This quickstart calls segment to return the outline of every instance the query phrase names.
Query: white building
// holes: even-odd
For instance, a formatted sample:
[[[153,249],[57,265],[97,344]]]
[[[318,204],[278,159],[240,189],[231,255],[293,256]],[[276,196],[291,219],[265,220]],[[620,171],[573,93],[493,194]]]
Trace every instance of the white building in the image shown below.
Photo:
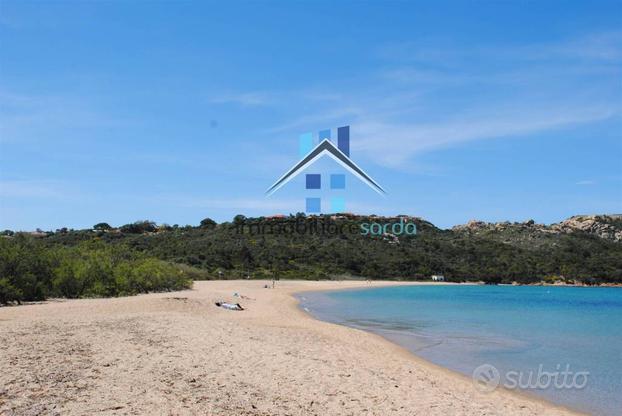
[[[445,279],[443,275],[433,275],[431,276],[432,280],[433,281],[445,281]]]

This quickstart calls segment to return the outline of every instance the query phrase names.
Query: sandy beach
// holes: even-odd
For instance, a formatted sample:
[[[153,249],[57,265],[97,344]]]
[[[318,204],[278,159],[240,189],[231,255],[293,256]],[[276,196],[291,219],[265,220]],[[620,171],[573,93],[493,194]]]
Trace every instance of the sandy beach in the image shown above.
[[[193,290],[108,299],[61,300],[0,309],[0,415],[88,415],[92,414],[139,415],[388,415],[569,415],[574,413],[539,400],[500,390],[490,393],[479,393],[468,378],[433,365],[376,335],[315,320],[299,309],[293,293],[307,291],[369,286],[366,282],[328,282],[280,281],[273,290],[264,288],[265,281],[196,281]],[[218,300],[241,302],[246,311],[228,311],[213,305]],[[253,299],[233,298],[234,291]],[[373,282],[373,286],[388,284]]]

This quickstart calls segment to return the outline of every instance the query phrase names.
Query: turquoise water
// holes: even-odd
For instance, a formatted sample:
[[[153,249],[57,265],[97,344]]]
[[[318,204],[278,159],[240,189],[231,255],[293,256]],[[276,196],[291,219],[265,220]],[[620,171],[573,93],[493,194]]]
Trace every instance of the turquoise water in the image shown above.
[[[520,384],[522,390],[575,409],[598,415],[622,415],[622,288],[543,287],[539,286],[457,286],[406,286],[300,294],[301,306],[320,319],[377,333],[409,349],[418,355],[432,362],[471,376],[474,369],[488,363],[499,370],[501,384],[510,387]],[[540,373],[540,382],[535,380]]]

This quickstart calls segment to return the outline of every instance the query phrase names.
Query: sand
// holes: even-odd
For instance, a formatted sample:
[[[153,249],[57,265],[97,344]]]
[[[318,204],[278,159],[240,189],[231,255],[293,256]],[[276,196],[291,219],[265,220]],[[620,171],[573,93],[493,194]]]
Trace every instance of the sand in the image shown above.
[[[93,414],[136,415],[542,415],[568,415],[573,413],[545,402],[501,390],[482,394],[475,389],[470,379],[428,363],[378,336],[357,330],[315,320],[299,309],[292,293],[313,290],[368,286],[366,282],[278,282],[276,289],[265,289],[263,281],[212,281],[195,283],[193,290],[110,299],[69,300],[0,308],[0,415],[89,415]],[[248,310],[229,311],[214,306],[216,300],[234,301],[233,292],[238,292],[256,300],[239,300]]]

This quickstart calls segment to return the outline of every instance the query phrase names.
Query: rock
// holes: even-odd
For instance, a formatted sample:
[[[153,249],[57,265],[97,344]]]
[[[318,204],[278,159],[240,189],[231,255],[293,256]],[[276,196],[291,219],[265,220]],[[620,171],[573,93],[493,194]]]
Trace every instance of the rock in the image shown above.
[[[602,238],[618,242],[622,241],[622,215],[617,214],[615,215],[581,215],[575,216],[556,224],[551,225],[551,228],[561,233],[584,232],[596,235]]]
[[[592,234],[601,238],[617,242],[622,242],[622,214],[617,214],[613,215],[580,215],[569,218],[559,223],[552,224],[548,226],[543,224],[538,224],[532,219],[521,223],[517,222],[511,223],[507,221],[496,223],[487,223],[482,221],[470,220],[467,224],[454,226],[451,231],[458,232],[463,232],[476,234],[485,231],[502,232],[512,230],[520,231],[532,236],[542,233],[555,234],[582,232]]]

